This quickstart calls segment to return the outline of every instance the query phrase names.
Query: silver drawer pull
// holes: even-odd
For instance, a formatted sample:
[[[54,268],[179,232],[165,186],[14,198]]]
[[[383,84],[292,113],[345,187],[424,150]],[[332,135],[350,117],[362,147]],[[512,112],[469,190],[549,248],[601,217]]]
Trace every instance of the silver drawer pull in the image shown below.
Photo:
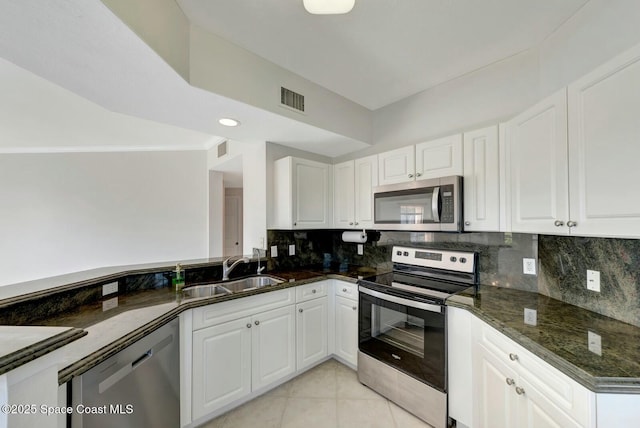
[[[509,356],[509,357],[511,361],[515,361],[519,359],[519,358],[517,354],[510,353]]]
[[[564,226],[564,222],[560,220],[556,220],[554,223],[555,226],[558,227]]]
[[[299,313],[303,313],[303,309],[301,307],[299,310]]]
[[[261,323],[257,320],[255,322],[256,327],[257,326]]]
[[[409,179],[410,178],[413,178],[415,176],[412,174],[408,174]]]
[[[357,307],[355,306],[352,307],[353,310],[357,310]]]
[[[249,323],[245,326],[248,328],[251,328],[252,327],[251,323]]]
[[[317,292],[316,289],[312,289],[312,294],[315,294]]]
[[[395,354],[391,354],[392,357],[397,360],[401,360],[401,357]]]
[[[525,394],[525,390],[524,389],[520,387],[516,387],[516,393],[519,395],[523,395]]]
[[[511,378],[506,378],[506,381],[507,385],[511,386],[515,384],[515,381]]]
[[[347,288],[343,288],[342,291],[346,293],[347,292]]]
[[[569,221],[568,220],[567,225],[570,228],[575,227],[577,226],[577,222],[573,221]]]

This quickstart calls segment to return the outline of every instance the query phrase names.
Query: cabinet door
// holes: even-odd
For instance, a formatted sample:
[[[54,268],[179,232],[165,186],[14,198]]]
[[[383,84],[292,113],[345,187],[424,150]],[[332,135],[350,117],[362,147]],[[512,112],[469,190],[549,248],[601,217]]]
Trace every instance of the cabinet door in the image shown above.
[[[294,305],[284,307],[254,315],[251,320],[253,325],[252,332],[252,390],[256,390],[295,372],[295,324]]]
[[[464,134],[464,178],[463,182],[464,188],[464,230],[469,231],[498,231],[500,227],[500,176],[498,134],[497,125]]]
[[[640,169],[637,164],[640,154],[640,124],[638,118],[640,107],[640,45],[633,49],[615,58],[569,86],[569,134],[570,204],[571,219],[578,224],[570,232],[580,235],[632,237],[640,237],[640,200],[637,196],[636,184],[640,182]]]
[[[293,228],[298,229],[331,228],[332,218],[331,214],[332,208],[331,183],[332,179],[330,175],[331,169],[331,165],[321,163],[302,159],[294,158],[292,163],[293,167],[293,180],[294,184],[293,195]]]
[[[463,175],[463,143],[461,134],[454,135],[418,144],[415,147],[415,171],[416,179],[431,179],[454,175]]]
[[[519,420],[518,427],[527,428],[584,428],[584,427],[564,413],[564,412],[543,394],[538,391],[528,382],[524,378],[520,378],[517,385],[520,389],[520,394],[518,397],[518,416]]]
[[[568,193],[567,130],[567,110],[566,91],[564,89],[534,106],[507,123],[506,135],[510,151],[509,170],[511,184],[512,232],[562,234],[567,234],[569,229],[566,225],[569,220]]]
[[[328,353],[328,304],[327,297],[323,297],[305,302],[296,305],[297,312],[296,331],[297,361],[297,369],[301,370],[312,365],[326,357]]]
[[[378,185],[378,156],[375,155],[363,158],[354,160],[355,172],[355,222],[354,226],[357,228],[372,228],[374,223],[373,210],[373,188]]]
[[[354,366],[357,365],[358,337],[358,302],[337,296],[335,298],[335,354]]]
[[[415,170],[415,146],[414,145],[378,154],[378,184],[383,185],[414,181]]]
[[[333,224],[334,228],[353,228],[355,222],[354,205],[355,193],[354,166],[354,160],[334,165],[333,169],[334,175],[334,189],[333,193],[334,199],[334,211]]]
[[[516,373],[504,364],[494,355],[478,343],[474,343],[473,373],[474,401],[474,428],[511,428],[518,427],[517,400],[518,396],[515,391]]]
[[[251,392],[251,336],[252,328],[251,318],[247,317],[221,324],[198,330],[193,333],[192,419],[194,420],[238,399],[243,397]]]

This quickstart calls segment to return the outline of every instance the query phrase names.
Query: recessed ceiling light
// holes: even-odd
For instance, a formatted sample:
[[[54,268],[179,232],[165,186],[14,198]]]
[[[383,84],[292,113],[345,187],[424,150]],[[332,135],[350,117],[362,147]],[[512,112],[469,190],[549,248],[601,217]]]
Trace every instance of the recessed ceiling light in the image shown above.
[[[231,118],[222,118],[218,120],[219,123],[224,126],[233,127],[237,126],[241,123],[239,121]]]

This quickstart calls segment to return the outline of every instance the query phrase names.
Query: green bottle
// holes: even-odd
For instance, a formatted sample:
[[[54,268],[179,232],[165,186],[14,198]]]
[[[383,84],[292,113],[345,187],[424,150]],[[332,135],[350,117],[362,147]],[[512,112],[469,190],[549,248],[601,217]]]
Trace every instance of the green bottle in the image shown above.
[[[177,263],[175,271],[175,276],[172,280],[172,286],[176,293],[181,293],[183,288],[185,284],[184,271],[180,263]]]

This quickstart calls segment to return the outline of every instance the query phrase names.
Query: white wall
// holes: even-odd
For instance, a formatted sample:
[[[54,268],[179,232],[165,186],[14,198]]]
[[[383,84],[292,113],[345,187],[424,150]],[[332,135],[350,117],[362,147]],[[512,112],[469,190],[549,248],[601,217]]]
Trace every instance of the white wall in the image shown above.
[[[510,118],[548,95],[565,86],[618,54],[640,42],[640,2],[636,0],[591,0],[537,47],[452,80],[374,111],[373,123],[373,146],[350,154],[334,158],[334,163],[369,155],[462,131],[469,130]]]
[[[105,266],[207,257],[207,172],[205,151],[185,151],[180,152],[72,153],[38,154],[0,154],[0,247],[1,285]]]
[[[227,144],[227,154],[217,158],[217,146],[208,151],[208,168],[212,170],[238,157],[242,158],[243,181],[243,253],[251,256],[253,248],[262,248],[266,243],[267,217],[267,208],[266,163],[266,142],[242,142],[229,140]]]
[[[224,194],[225,192],[223,180],[224,172],[209,171],[209,234],[209,257],[223,257],[224,241]]]

